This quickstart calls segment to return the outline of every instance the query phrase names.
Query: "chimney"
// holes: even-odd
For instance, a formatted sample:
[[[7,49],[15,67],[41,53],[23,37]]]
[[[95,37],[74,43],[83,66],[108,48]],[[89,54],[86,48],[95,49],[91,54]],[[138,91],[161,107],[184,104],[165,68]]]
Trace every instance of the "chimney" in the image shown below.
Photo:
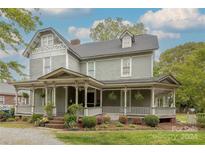
[[[80,40],[78,39],[72,39],[74,40],[70,40],[70,43],[73,45],[79,45],[80,44]]]

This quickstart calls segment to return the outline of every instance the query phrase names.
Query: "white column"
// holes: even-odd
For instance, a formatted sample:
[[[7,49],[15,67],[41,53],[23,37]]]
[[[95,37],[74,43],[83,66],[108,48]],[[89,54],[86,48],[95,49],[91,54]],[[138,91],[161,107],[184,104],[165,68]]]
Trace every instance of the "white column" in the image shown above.
[[[173,107],[175,107],[175,103],[176,95],[176,89],[173,89]]]
[[[102,97],[103,92],[101,88],[100,90],[100,106],[102,109],[102,101],[103,95]]]
[[[65,113],[67,113],[68,101],[68,87],[66,85],[65,90]]]
[[[35,102],[35,89],[33,87],[31,91],[32,91],[32,105],[31,103],[32,109],[31,110],[32,114],[34,114]]]
[[[48,103],[48,89],[49,88],[45,87],[45,105],[49,104]]]
[[[87,116],[88,116],[88,112],[87,103],[87,89],[88,87],[86,83],[84,87],[85,92],[84,95],[85,95],[84,102],[85,103],[84,108],[84,115]]]
[[[96,107],[97,96],[97,92],[95,88],[94,95],[94,107]]]
[[[163,96],[163,107],[166,107],[166,96]]]
[[[78,104],[79,103],[78,100],[78,86],[76,84],[75,88],[75,92],[76,90],[75,95],[75,103]]]
[[[56,87],[54,85],[53,90],[53,107],[54,105],[53,113],[55,117],[57,113],[56,108]]]
[[[154,110],[155,104],[154,105],[155,98],[155,89],[153,87],[151,90],[151,109],[153,116],[155,113],[155,108]]]
[[[127,88],[125,88],[124,91],[124,115],[128,114],[127,113]]]
[[[15,114],[18,113],[18,89],[16,87],[16,94],[15,98],[16,96],[15,109]]]

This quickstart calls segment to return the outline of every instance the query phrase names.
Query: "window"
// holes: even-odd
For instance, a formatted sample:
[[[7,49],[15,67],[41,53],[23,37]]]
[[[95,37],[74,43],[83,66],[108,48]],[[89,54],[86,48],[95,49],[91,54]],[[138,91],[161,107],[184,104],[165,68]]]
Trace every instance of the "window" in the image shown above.
[[[87,62],[87,75],[93,77],[95,77],[95,62]]]
[[[130,36],[124,36],[122,40],[122,48],[126,48],[131,47],[132,44],[130,43],[132,43],[131,38]]]
[[[0,104],[3,105],[4,103],[4,96],[0,96]]]
[[[42,37],[41,40],[41,46],[52,46],[53,44],[53,35],[46,35]]]
[[[121,76],[123,77],[127,77],[131,76],[131,58],[124,58],[122,59],[121,60]]]
[[[46,74],[50,72],[51,70],[51,58],[50,57],[46,57],[45,59],[44,57],[44,74]]]

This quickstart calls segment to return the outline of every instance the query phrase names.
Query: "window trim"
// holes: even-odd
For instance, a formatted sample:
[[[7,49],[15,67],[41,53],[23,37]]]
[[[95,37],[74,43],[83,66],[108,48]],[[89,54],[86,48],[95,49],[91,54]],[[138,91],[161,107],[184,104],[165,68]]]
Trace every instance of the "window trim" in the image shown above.
[[[5,105],[5,96],[3,96],[1,95],[0,97],[4,98],[3,99],[3,104],[1,105]]]
[[[50,62],[49,66],[50,64],[50,71],[48,73],[52,71],[52,64],[51,66],[52,62],[51,64],[52,59],[51,55],[50,57],[44,57],[43,60],[43,75],[45,75],[45,59],[48,58],[50,59],[49,64]]]
[[[121,77],[131,77],[132,75],[132,57],[123,57],[125,58],[121,58]],[[130,63],[130,71],[128,75],[124,75],[123,72],[123,65],[124,59],[129,59]]]
[[[95,61],[88,61],[86,64],[86,73],[89,77],[90,75],[89,75],[88,71],[88,67],[89,63],[93,62],[93,65],[94,69],[93,67],[94,71],[94,76],[92,76],[90,77],[94,77],[95,79],[96,75],[96,68]]]

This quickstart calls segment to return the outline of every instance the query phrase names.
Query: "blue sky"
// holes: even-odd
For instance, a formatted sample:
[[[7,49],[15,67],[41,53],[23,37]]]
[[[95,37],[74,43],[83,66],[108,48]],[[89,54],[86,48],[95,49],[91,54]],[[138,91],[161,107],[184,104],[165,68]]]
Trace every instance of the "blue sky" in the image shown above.
[[[44,25],[38,27],[38,29],[48,27],[53,27],[67,39],[70,40],[70,39],[79,38],[82,43],[91,41],[89,37],[89,28],[95,26],[99,22],[106,18],[110,17],[114,18],[116,17],[120,17],[124,19],[126,24],[130,24],[138,22],[143,22],[148,30],[148,33],[154,34],[158,36],[160,48],[156,53],[156,61],[160,54],[167,49],[182,44],[186,42],[194,42],[205,41],[205,9],[41,9],[37,14],[40,18]],[[12,52],[10,55],[0,54],[0,58],[4,60],[4,61],[15,60],[28,67],[28,60],[19,54]],[[29,42],[34,34],[33,32],[29,34],[23,34],[25,41]],[[24,71],[28,73],[28,68]]]

